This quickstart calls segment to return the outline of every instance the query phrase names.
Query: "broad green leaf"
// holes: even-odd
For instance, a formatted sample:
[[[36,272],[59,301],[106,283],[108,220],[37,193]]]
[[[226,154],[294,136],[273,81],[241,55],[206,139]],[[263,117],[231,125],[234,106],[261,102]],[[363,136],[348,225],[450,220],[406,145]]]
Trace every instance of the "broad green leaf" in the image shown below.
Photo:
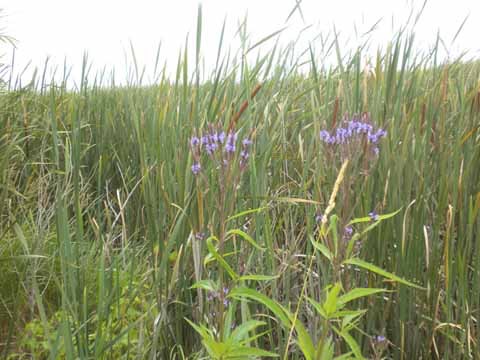
[[[262,211],[266,209],[268,209],[268,207],[258,207],[260,208],[246,210],[232,216],[226,219],[226,222],[248,215],[253,213],[257,213]]]
[[[338,298],[338,302],[345,304],[356,299],[367,296],[386,291],[385,289],[375,288],[355,288],[342,295]]]
[[[332,261],[333,257],[333,255],[330,251],[325,245],[321,243],[316,241],[311,237],[310,239],[313,246],[318,250],[330,261]]]
[[[298,319],[293,323],[293,315],[286,309],[279,304],[268,297],[267,296],[252,289],[244,287],[239,287],[234,289],[229,293],[229,297],[236,298],[247,298],[258,302],[262,304],[272,311],[286,329],[289,331],[293,324],[296,331],[298,339],[298,344],[306,360],[314,360],[315,349],[311,338],[305,328]]]
[[[368,222],[372,222],[372,220],[369,216],[367,217],[356,218],[349,222],[348,225],[352,225],[358,223]],[[391,213],[380,215],[377,217],[379,218],[377,222],[387,219],[388,219],[394,216],[399,213],[402,209],[403,208],[401,208],[396,211]]]
[[[235,329],[232,333],[230,337],[232,339],[237,343],[244,339],[248,334],[251,331],[257,328],[257,327],[265,325],[266,323],[262,321],[252,320],[250,320],[236,327]]]
[[[213,237],[209,237],[207,240],[207,247],[209,251],[221,266],[226,270],[229,275],[233,280],[237,280],[238,276],[235,272],[230,266],[216,250],[212,242]]]
[[[211,337],[212,335],[210,334],[208,329],[201,325],[198,325],[194,323],[187,318],[183,318],[189,323],[189,325],[193,327],[193,328],[201,337],[205,339]]]
[[[246,346],[237,346],[228,350],[225,355],[224,359],[236,359],[238,360],[243,359],[247,359],[253,357],[276,357],[280,356],[275,353],[260,349]]]
[[[251,236],[250,236],[244,232],[238,229],[232,229],[227,232],[227,236],[230,235],[237,235],[241,237],[248,242],[257,249],[260,250],[265,250],[265,248],[260,247]]]
[[[203,343],[205,347],[211,356],[215,359],[223,359],[228,351],[230,347],[226,344],[222,342],[218,342],[216,341],[212,338],[208,338],[203,340]]]
[[[351,238],[348,243],[347,245],[346,254],[346,258],[349,258],[351,255],[356,241],[360,238],[360,234],[359,233],[355,233]]]
[[[338,305],[337,301],[338,297],[338,295],[341,291],[341,287],[340,283],[337,283],[328,291],[326,299],[323,305],[323,307],[327,315],[329,316],[335,312],[336,312]]]
[[[328,314],[327,314],[322,305],[318,302],[308,297],[307,298],[307,299],[314,307],[318,314],[324,318],[324,319],[328,320],[329,318]]]
[[[356,358],[352,356],[353,353],[351,352],[347,352],[349,353],[343,354],[334,358],[334,360],[349,360],[354,359]]]
[[[322,343],[324,344],[318,343],[317,346],[315,357],[316,360],[332,360],[334,356],[334,348],[333,344],[332,339],[333,338],[329,337]]]
[[[341,310],[336,312],[331,315],[332,318],[343,318],[347,317],[352,318],[360,316],[366,313],[368,311],[366,310]]]
[[[360,317],[364,315],[366,312],[366,310],[359,310],[358,313],[354,314],[348,314],[343,316],[342,319],[342,323],[341,325],[342,331],[349,331],[357,326],[360,320]]]
[[[214,261],[215,261],[215,259],[211,253],[208,253],[204,258],[204,266],[206,266],[210,263]],[[238,253],[238,251],[233,251],[231,252],[225,253],[223,256],[223,258],[226,258],[230,256],[234,255]]]
[[[197,281],[194,285],[189,288],[192,289],[196,289],[198,288],[203,289],[209,291],[217,291],[217,285],[211,280],[199,280],[201,281]]]
[[[347,226],[359,223],[370,222],[373,220],[369,217],[362,217],[360,218],[356,218],[349,222]]]
[[[275,279],[279,277],[278,275],[274,276],[266,275],[259,275],[261,274],[256,275],[252,274],[253,275],[248,275],[240,276],[238,280],[240,281],[244,280],[245,281],[249,280],[258,281],[269,281]]]
[[[419,289],[424,290],[424,288],[408,281],[398,276],[386,271],[382,269],[377,266],[357,258],[352,258],[344,261],[344,264],[354,265],[359,267],[377,274],[396,282],[412,287]]]
[[[360,347],[354,338],[346,331],[339,331],[337,328],[333,327],[334,331],[346,341],[355,356],[356,359],[364,359],[363,355],[362,355]]]

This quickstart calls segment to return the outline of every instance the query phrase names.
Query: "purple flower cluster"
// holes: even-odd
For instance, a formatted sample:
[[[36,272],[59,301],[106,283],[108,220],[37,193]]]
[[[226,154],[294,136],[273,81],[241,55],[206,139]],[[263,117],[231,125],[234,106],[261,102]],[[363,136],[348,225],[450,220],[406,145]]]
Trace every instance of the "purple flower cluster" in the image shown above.
[[[355,118],[347,122],[346,127],[340,127],[331,133],[329,131],[325,130],[320,131],[320,138],[325,144],[332,145],[337,145],[346,144],[359,139],[363,139],[366,137],[369,143],[375,145],[374,151],[377,155],[379,150],[377,146],[376,146],[380,139],[386,136],[387,132],[383,129],[375,129],[368,121],[368,117],[364,117],[360,120]]]
[[[215,300],[216,299],[222,301],[225,307],[227,307],[229,305],[229,301],[227,298],[228,295],[230,291],[229,288],[225,287],[221,290],[223,291],[209,291],[207,295],[207,301],[211,302]]]
[[[192,152],[194,161],[191,170],[194,175],[200,174],[202,170],[201,162],[202,154],[205,154],[209,157],[216,160],[224,166],[228,165],[230,161],[234,156],[238,147],[238,133],[231,131],[227,133],[220,129],[214,127],[210,124],[209,131],[201,136],[192,136],[190,140],[190,148]],[[243,171],[249,157],[249,146],[253,143],[248,137],[241,140],[240,163],[240,167]]]
[[[195,175],[199,174],[201,170],[201,166],[199,162],[195,162],[192,166],[191,169],[193,174]]]

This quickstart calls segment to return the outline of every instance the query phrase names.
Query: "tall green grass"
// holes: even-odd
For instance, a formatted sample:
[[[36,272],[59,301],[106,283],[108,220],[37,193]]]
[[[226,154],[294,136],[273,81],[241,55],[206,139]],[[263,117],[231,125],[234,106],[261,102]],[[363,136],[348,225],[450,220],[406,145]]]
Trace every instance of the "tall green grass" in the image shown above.
[[[156,85],[140,86],[140,75],[124,86],[114,86],[114,81],[85,76],[89,65],[85,59],[80,87],[74,91],[67,87],[66,77],[55,85],[43,76],[20,88],[11,83],[10,90],[0,96],[0,356],[7,358],[176,358],[194,358],[202,356],[200,341],[184,318],[202,321],[198,292],[191,288],[203,270],[195,267],[192,233],[211,214],[217,189],[210,187],[204,211],[199,211],[188,143],[194,131],[216,121],[227,126],[245,100],[250,101],[237,126],[244,131],[255,130],[255,147],[233,207],[236,212],[264,207],[268,210],[235,219],[235,226],[242,227],[266,251],[247,254],[244,273],[279,275],[275,280],[253,287],[278,302],[294,309],[301,298],[306,275],[305,295],[317,299],[327,284],[328,268],[320,257],[316,258],[310,275],[309,264],[314,251],[308,237],[316,231],[315,214],[325,209],[340,167],[329,160],[319,140],[319,130],[340,124],[344,114],[369,112],[374,123],[389,130],[377,162],[367,173],[349,168],[351,201],[339,200],[335,210],[348,217],[363,217],[374,209],[383,214],[401,209],[401,213],[372,230],[359,251],[366,260],[425,287],[426,291],[382,284],[382,279],[365,273],[352,278],[352,286],[390,287],[393,291],[360,304],[369,309],[357,334],[364,355],[372,354],[371,339],[360,334],[384,334],[389,341],[388,355],[396,359],[429,358],[477,358],[480,351],[480,244],[479,240],[480,176],[480,151],[478,131],[480,120],[480,64],[476,61],[437,61],[438,46],[428,53],[417,52],[412,37],[400,34],[372,59],[372,70],[364,69],[365,50],[361,47],[346,56],[336,36],[305,52],[306,61],[297,61],[291,48],[272,47],[252,63],[244,55],[230,56],[221,39],[215,71],[210,75],[201,73],[201,24],[198,20],[194,65],[188,63],[188,47],[180,56],[174,78],[159,70]],[[302,358],[274,318],[264,317],[270,330],[261,341],[261,347],[291,358]],[[319,321],[307,307],[301,307],[298,315],[312,335],[319,336]],[[242,318],[269,312],[258,303],[242,303]],[[327,68],[318,54],[335,53],[337,65]],[[263,87],[253,99],[249,98],[258,83]],[[252,46],[245,41],[242,45],[244,52]],[[268,46],[263,41],[256,48]]]

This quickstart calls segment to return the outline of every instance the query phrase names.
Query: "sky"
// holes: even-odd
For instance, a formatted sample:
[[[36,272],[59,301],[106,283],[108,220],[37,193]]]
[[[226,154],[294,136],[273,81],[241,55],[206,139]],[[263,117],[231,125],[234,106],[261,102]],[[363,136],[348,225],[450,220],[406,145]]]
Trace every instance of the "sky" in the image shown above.
[[[116,69],[116,76],[126,73],[127,67],[132,65],[130,43],[134,46],[137,63],[147,68],[147,74],[153,78],[153,67],[160,42],[160,62],[175,68],[179,52],[184,46],[188,34],[189,53],[195,53],[195,40],[198,5],[202,4],[202,57],[208,70],[214,66],[223,21],[227,20],[224,43],[234,50],[239,48],[238,26],[246,17],[250,45],[279,30],[285,28],[279,36],[279,44],[284,45],[295,40],[299,51],[305,48],[311,43],[319,42],[317,34],[327,34],[335,28],[345,48],[352,47],[366,39],[365,33],[377,22],[376,30],[369,34],[372,49],[386,45],[398,28],[405,23],[411,13],[416,14],[424,4],[424,0],[335,0],[331,1],[311,0],[178,0],[137,0],[133,1],[117,0],[0,0],[3,16],[0,20],[0,30],[16,38],[15,68],[17,75],[30,62],[24,76],[28,77],[35,66],[41,67],[48,56],[50,65],[62,68],[65,59],[74,74],[79,74],[84,53],[88,51],[88,57],[95,71],[103,67]],[[426,2],[422,15],[415,26],[416,47],[426,49],[434,43],[439,30],[445,45],[445,53],[453,57],[466,49],[470,58],[480,58],[480,44],[478,28],[480,22],[480,0],[431,0]],[[12,57],[12,48],[2,43],[0,53],[7,53],[7,59]],[[274,38],[261,45],[267,50],[275,43]],[[301,12],[297,11],[286,21],[298,1]],[[465,19],[466,20],[459,35],[452,41]]]

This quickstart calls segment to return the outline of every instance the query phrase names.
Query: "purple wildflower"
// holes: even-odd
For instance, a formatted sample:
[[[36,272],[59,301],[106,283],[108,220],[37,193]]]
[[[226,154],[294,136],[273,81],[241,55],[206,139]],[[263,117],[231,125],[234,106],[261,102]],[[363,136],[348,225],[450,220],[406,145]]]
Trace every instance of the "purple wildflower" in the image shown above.
[[[209,143],[209,138],[206,136],[202,136],[201,139],[201,144],[204,145],[205,145]]]
[[[246,150],[242,150],[240,154],[242,160],[245,161],[249,158],[249,154]]]
[[[213,291],[209,291],[207,294],[207,300],[211,302],[212,301],[216,298],[218,297],[218,296],[217,292]]]
[[[192,166],[191,169],[193,174],[195,175],[199,174],[201,170],[201,166],[199,162],[195,162]]]
[[[354,130],[358,129],[359,125],[360,127],[360,122],[356,121],[357,120],[353,120],[348,123],[348,129],[353,132]]]
[[[373,143],[375,144],[378,140],[378,138],[376,134],[368,133],[367,137],[369,142]]]
[[[229,304],[229,300],[225,297],[227,297],[230,291],[228,287],[223,287],[222,292],[223,290],[223,302],[224,306],[228,306]]]
[[[223,144],[225,140],[226,135],[224,131],[223,131],[218,135],[218,139],[221,144]]]
[[[236,148],[234,143],[232,143],[228,142],[225,147],[226,152],[229,153],[234,153]]]
[[[246,138],[244,138],[242,142],[242,145],[245,147],[250,145],[251,143],[252,145],[252,141],[250,139]]]
[[[331,145],[335,144],[336,140],[334,136],[332,136],[328,135],[330,136],[326,139],[326,143],[328,144],[332,144]]]
[[[387,135],[387,131],[383,130],[384,129],[379,129],[376,134],[379,138],[381,137],[385,137]]]
[[[198,145],[199,145],[200,141],[198,137],[194,136],[193,136],[190,141],[191,146],[194,147]]]
[[[374,209],[373,211],[368,214],[372,222],[373,221],[377,221],[379,220],[379,216]]]
[[[321,214],[317,214],[315,217],[315,219],[316,223],[320,223],[323,217]]]
[[[378,345],[382,345],[387,341],[386,337],[382,335],[377,335],[379,336],[374,336],[373,339],[374,343]]]
[[[197,232],[195,235],[195,239],[199,240],[203,240],[205,238],[205,234],[202,232]]]
[[[226,145],[225,147],[225,151],[228,153],[234,153],[236,149],[235,143],[236,143],[237,138],[237,134],[235,133],[229,133],[227,137]]]
[[[219,141],[219,137],[217,132],[213,132],[215,133],[210,134],[209,138],[212,143],[217,143]]]
[[[341,128],[337,128],[336,130],[336,134],[335,138],[336,142],[340,144],[344,143],[344,135],[345,129]]]
[[[348,226],[344,228],[345,235],[347,236],[351,236],[353,232],[353,228],[350,226]]]
[[[321,131],[320,132],[320,139],[324,141],[324,142],[328,142],[327,141],[330,137],[330,135],[328,131],[327,130],[323,130]]]
[[[218,147],[218,145],[216,143],[212,142],[207,144],[206,145],[205,149],[206,151],[209,155],[213,154]]]

